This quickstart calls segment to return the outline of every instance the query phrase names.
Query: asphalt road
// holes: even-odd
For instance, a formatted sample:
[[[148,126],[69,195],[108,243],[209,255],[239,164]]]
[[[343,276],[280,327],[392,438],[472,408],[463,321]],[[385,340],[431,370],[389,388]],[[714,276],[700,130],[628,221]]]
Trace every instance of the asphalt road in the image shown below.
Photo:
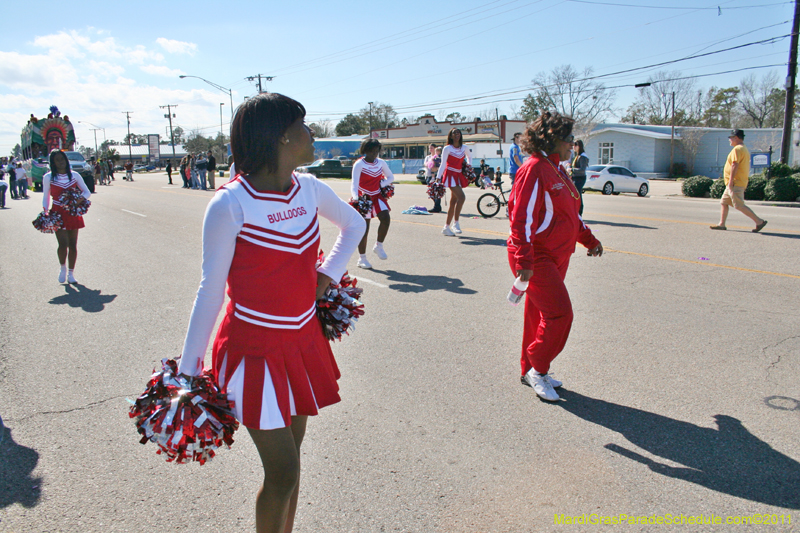
[[[556,515],[728,517],[776,513],[784,525],[752,526],[744,530],[788,531],[800,520],[800,252],[800,209],[756,205],[752,207],[770,223],[761,234],[751,234],[749,219],[733,212],[727,233],[709,231],[720,210],[717,201],[670,196],[671,186],[657,184],[651,197],[585,195],[585,218],[607,249],[602,258],[589,258],[579,246],[566,279],[576,313],[571,338],[552,370],[565,383],[559,404],[545,404],[518,381],[523,310],[504,301],[513,279],[506,258],[507,218],[478,219],[475,203],[481,190],[468,189],[461,237],[447,238],[439,234],[445,216],[402,215],[400,211],[413,204],[430,205],[420,185],[397,185],[385,262],[373,257],[374,271],[351,270],[363,287],[367,313],[353,334],[333,348],[342,371],[341,402],[311,419],[303,451],[303,474],[296,532],[523,532],[592,530],[592,525],[555,525]],[[41,193],[26,201],[9,200],[0,216],[0,416],[5,424],[0,445],[0,532],[253,531],[254,494],[260,481],[260,462],[246,432],[238,433],[235,445],[204,466],[166,464],[152,444],[140,445],[125,401],[138,395],[159,359],[179,355],[200,275],[202,213],[212,193],[167,186],[164,174],[152,174],[98,189],[80,236],[76,286],[58,285],[55,236],[38,234],[30,224],[41,207]],[[731,531],[734,525],[681,525],[680,531]],[[330,247],[337,232],[325,221],[322,247]],[[637,524],[620,527],[625,531],[659,531],[663,526]],[[349,181],[328,181],[341,197],[348,197]]]

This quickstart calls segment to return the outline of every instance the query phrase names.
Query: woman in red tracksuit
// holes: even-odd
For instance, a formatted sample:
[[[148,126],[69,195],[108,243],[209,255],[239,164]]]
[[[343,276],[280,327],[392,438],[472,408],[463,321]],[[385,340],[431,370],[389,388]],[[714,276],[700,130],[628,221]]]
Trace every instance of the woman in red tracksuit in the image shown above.
[[[550,364],[565,347],[574,314],[564,282],[571,256],[574,252],[577,241],[587,248],[589,256],[601,256],[604,248],[579,216],[580,196],[573,183],[559,163],[569,158],[573,140],[572,129],[575,120],[556,113],[546,112],[527,128],[523,136],[522,148],[531,155],[518,171],[509,201],[511,233],[507,243],[510,268],[521,280],[530,282],[526,291],[524,327],[521,359],[522,383],[533,388],[539,398],[554,402],[560,398],[554,389],[563,384],[549,375]]]

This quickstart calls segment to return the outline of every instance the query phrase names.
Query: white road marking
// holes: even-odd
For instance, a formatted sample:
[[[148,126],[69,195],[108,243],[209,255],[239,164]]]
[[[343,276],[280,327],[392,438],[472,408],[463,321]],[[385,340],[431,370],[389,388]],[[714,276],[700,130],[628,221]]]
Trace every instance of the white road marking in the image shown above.
[[[127,210],[126,209],[122,209],[122,211],[132,214],[142,217],[146,217],[147,215],[142,214]]]
[[[383,284],[360,276],[352,276],[354,277],[359,281],[363,281],[372,284],[381,288],[388,288],[388,285]]]

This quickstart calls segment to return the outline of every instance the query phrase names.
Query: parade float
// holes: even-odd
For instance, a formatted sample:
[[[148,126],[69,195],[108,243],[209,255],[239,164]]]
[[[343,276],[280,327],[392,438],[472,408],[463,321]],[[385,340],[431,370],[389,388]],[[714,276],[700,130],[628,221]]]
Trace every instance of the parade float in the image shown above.
[[[33,113],[21,133],[21,144],[23,165],[32,181],[36,190],[41,190],[42,178],[49,170],[48,156],[51,151],[57,149],[67,152],[74,152],[75,136],[73,126],[67,115],[62,115],[56,106],[50,106],[50,112],[46,118],[39,119]]]

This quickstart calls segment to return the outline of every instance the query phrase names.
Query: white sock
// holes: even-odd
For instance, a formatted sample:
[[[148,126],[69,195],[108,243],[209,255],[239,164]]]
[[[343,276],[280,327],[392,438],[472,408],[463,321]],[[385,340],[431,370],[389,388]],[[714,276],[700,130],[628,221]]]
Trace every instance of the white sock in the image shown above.
[[[363,260],[366,260],[366,256],[367,258],[366,254],[360,254],[360,258]]]
[[[68,271],[68,275],[71,276],[75,275],[74,274],[74,269],[69,269]]]
[[[381,248],[383,247],[383,243],[379,241],[376,241],[375,246],[377,248]]]
[[[67,269],[67,268],[66,264],[62,264],[60,268],[61,269],[61,273],[66,273]]]

